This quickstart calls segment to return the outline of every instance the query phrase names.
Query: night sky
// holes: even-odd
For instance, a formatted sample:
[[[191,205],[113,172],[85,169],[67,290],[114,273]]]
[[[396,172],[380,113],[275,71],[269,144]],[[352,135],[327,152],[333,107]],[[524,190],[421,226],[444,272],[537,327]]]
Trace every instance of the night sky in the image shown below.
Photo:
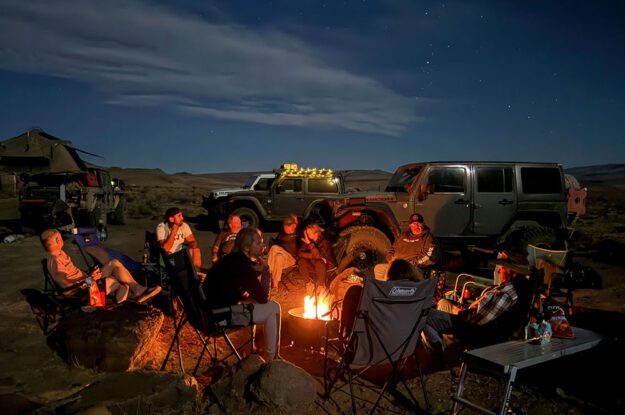
[[[437,1],[395,0],[171,1],[106,0],[88,1],[0,0],[0,140],[16,136],[34,127],[72,141],[76,147],[105,157],[87,160],[108,166],[160,168],[168,172],[211,172],[271,170],[283,162],[339,169],[392,169],[404,163],[431,160],[515,160],[560,162],[566,167],[625,162],[625,1]]]

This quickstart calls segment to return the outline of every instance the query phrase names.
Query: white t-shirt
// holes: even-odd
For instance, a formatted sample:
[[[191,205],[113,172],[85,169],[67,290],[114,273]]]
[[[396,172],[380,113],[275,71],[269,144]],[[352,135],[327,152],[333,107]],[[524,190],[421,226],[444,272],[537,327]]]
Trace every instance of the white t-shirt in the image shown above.
[[[192,235],[192,232],[190,228],[184,221],[178,229],[173,243],[171,249],[167,252],[173,253],[178,251],[182,249],[186,238]],[[158,225],[156,229],[157,239],[159,242],[165,240],[169,237],[170,231],[169,225],[161,222]]]

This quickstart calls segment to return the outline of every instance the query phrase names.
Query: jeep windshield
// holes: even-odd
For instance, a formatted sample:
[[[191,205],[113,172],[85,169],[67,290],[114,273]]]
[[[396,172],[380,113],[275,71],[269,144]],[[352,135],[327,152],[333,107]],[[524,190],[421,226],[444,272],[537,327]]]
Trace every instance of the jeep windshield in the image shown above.
[[[249,177],[246,182],[243,186],[244,189],[251,189],[258,177],[258,175],[254,175],[254,176]]]
[[[399,192],[408,193],[411,185],[415,177],[419,174],[422,169],[423,165],[413,166],[400,167],[393,175],[390,180],[385,190],[387,192]]]

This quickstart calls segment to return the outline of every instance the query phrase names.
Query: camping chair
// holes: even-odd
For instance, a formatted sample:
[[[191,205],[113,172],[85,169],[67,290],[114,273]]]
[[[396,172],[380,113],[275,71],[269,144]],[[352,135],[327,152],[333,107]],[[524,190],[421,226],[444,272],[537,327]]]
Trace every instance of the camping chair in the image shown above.
[[[564,304],[566,312],[569,316],[573,314],[573,288],[574,290],[573,278],[569,275],[572,261],[572,251],[564,250],[550,250],[537,247],[532,245],[528,245],[529,260],[530,264],[535,264],[536,267],[542,269],[544,273],[544,295],[559,302]]]
[[[168,255],[162,248],[157,238],[156,233],[148,231],[145,232],[144,255],[144,261],[148,267],[151,267],[158,276],[160,281],[160,285],[169,287],[170,281],[165,264],[164,257]]]
[[[75,284],[64,289],[58,286],[50,274],[47,268],[47,259],[43,258],[41,262],[44,279],[44,288],[43,292],[36,289],[29,288],[21,290],[33,313],[38,324],[46,336],[53,333],[61,320],[65,317],[67,313],[76,309],[87,303],[88,296],[86,291],[73,294],[67,294],[84,284],[82,283]]]
[[[199,368],[204,354],[207,353],[213,365],[220,363],[234,355],[239,361],[243,359],[238,350],[228,336],[228,330],[245,326],[250,326],[250,340],[239,347],[244,347],[249,343],[253,353],[253,305],[249,304],[236,305],[215,309],[210,309],[188,250],[183,249],[164,258],[164,262],[171,279],[171,290],[174,328],[175,332],[171,343],[161,367],[163,371],[175,344],[177,346],[180,368],[185,373],[180,343],[180,332],[187,323],[193,328],[203,346],[192,373],[194,377]],[[218,360],[217,337],[223,337],[231,352],[227,355]],[[232,320],[233,315],[240,316],[247,313],[249,317],[245,323],[235,326]],[[181,309],[181,315],[177,317],[176,308]],[[209,350],[212,342],[213,351]]]
[[[136,281],[143,281],[144,286],[152,286],[160,283],[160,276],[157,269],[151,264],[147,263],[142,264],[134,260],[120,252],[106,247],[100,244],[101,240],[98,235],[98,230],[94,227],[79,227],[73,229],[74,238],[74,242],[77,246],[88,268],[92,269],[94,265],[103,266],[108,260],[115,259],[119,261],[131,274]],[[154,281],[153,277],[158,275],[158,281]]]
[[[325,389],[324,398],[329,399],[334,390],[341,390],[348,384],[352,402],[352,411],[356,413],[356,397],[354,393],[354,384],[370,387],[360,382],[372,368],[390,367],[391,373],[378,391],[377,399],[373,403],[371,413],[375,412],[385,392],[393,391],[398,383],[402,383],[408,392],[415,407],[420,409],[419,404],[406,384],[402,376],[408,360],[414,356],[421,337],[420,334],[426,323],[426,318],[431,306],[437,280],[433,278],[419,282],[405,280],[399,281],[381,281],[373,279],[366,279],[351,334],[342,347],[342,354],[335,372],[331,378],[329,369],[324,373]],[[417,361],[417,366],[425,401],[425,407],[430,408],[422,374]],[[338,386],[338,380],[347,375],[347,383]],[[329,345],[326,343],[326,359]]]

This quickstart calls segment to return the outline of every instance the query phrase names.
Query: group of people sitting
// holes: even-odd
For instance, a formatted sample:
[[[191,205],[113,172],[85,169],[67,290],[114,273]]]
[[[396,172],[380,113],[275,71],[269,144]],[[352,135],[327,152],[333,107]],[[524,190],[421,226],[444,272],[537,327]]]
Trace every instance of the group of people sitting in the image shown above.
[[[283,220],[281,229],[277,236],[271,240],[266,259],[271,279],[271,287],[277,289],[285,271],[292,271],[296,265],[300,275],[305,277],[315,285],[325,287],[329,282],[336,271],[337,265],[330,243],[324,236],[322,230],[318,224],[307,224],[299,234],[298,229],[299,222],[297,216],[291,215]],[[221,258],[232,252],[235,245],[235,239],[242,228],[240,216],[230,215],[227,219],[228,229],[220,232],[215,241],[212,251],[212,260],[213,264],[220,262]]]
[[[285,271],[297,265],[300,275],[306,277],[317,286],[327,288],[335,276],[337,265],[331,246],[318,224],[308,224],[298,234],[298,219],[294,215],[284,219],[281,231],[272,241],[267,254],[260,230],[253,228],[242,228],[240,216],[232,215],[227,219],[228,229],[218,234],[212,249],[212,266],[203,282],[203,288],[211,308],[219,308],[243,302],[253,303],[253,323],[264,325],[266,357],[271,360],[278,356],[280,340],[281,312],[279,303],[270,299],[271,288],[277,288]],[[485,292],[466,309],[447,300],[440,300],[435,308],[430,311],[424,333],[429,347],[442,350],[444,334],[454,334],[461,337],[471,332],[485,333],[503,315],[510,312],[527,298],[529,270],[526,257],[512,251],[502,251],[495,272],[499,277],[499,284]],[[77,268],[63,249],[63,238],[57,230],[46,230],[41,235],[41,241],[47,253],[49,272],[60,287],[65,288],[93,279],[105,278],[107,294],[113,294],[117,302],[124,302],[130,294],[140,302],[145,301],[162,291],[160,286],[149,288],[138,284],[119,261],[111,260],[89,275]],[[419,213],[411,214],[408,230],[397,238],[387,256],[388,263],[375,265],[375,279],[390,280],[409,279],[419,281],[425,278],[424,269],[440,261],[440,248]],[[180,209],[172,207],[166,211],[164,221],[157,226],[157,238],[163,250],[168,253],[176,252],[186,246],[190,253],[195,267],[199,270],[202,262],[199,246]],[[342,303],[341,324],[343,334],[348,335],[354,320],[362,290],[362,286],[354,286],[347,290]],[[73,291],[85,288],[79,285]]]

